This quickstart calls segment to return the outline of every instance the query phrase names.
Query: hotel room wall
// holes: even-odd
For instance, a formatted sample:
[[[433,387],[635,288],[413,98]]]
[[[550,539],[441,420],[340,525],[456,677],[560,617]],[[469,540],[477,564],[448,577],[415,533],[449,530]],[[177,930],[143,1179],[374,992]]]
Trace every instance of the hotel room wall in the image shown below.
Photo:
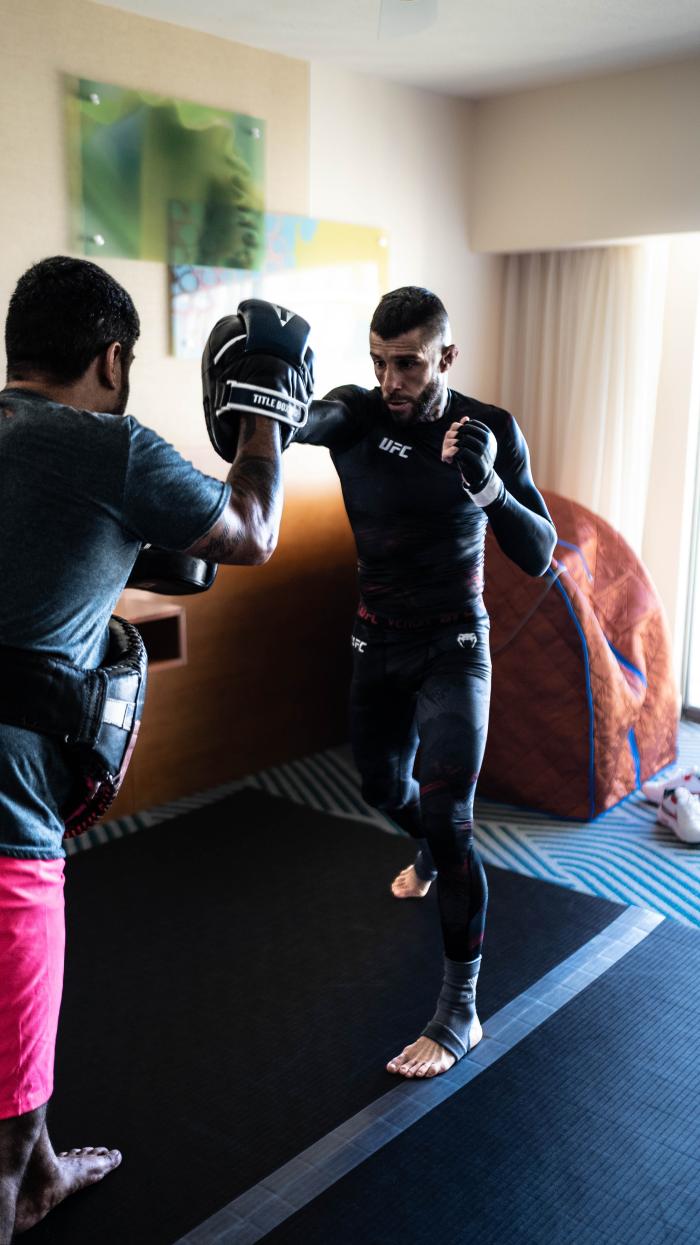
[[[700,127],[700,57],[620,73],[599,74],[568,83],[515,92],[476,103],[473,175],[470,184],[470,242],[475,251],[504,252],[543,250],[640,236],[695,231],[700,227],[700,163],[697,138]]]
[[[267,206],[386,227],[389,239],[392,283],[419,281],[434,285],[446,298],[463,346],[461,384],[471,384],[488,398],[494,385],[500,261],[467,256],[465,201],[469,157],[470,108],[415,91],[371,84],[359,76],[331,75],[342,90],[342,100],[310,65],[79,0],[1,0],[0,107],[3,116],[5,173],[0,219],[5,243],[0,260],[0,301],[4,309],[17,277],[31,261],[69,249],[63,94],[64,73],[152,90],[267,118]],[[114,814],[123,814],[234,778],[252,770],[332,744],[344,738],[349,657],[348,632],[356,598],[353,544],[326,452],[292,448],[285,464],[286,507],[279,548],[265,568],[222,568],[210,594],[185,600],[188,664],[152,671],[141,740]],[[104,266],[132,292],[144,323],[133,378],[130,412],[155,428],[202,468],[220,477],[226,468],[209,447],[202,418],[199,367],[168,355],[169,315],[165,266],[104,257]],[[350,150],[358,145],[361,118],[370,177],[361,180],[359,163],[351,167]],[[330,153],[344,150],[349,159],[330,170]],[[397,123],[404,150],[396,151]],[[328,118],[337,109],[332,134]]]
[[[502,259],[473,253],[469,246],[469,198],[473,185],[475,158],[473,151],[475,106],[467,101],[416,90],[341,70],[337,66],[315,63],[311,65],[310,209],[313,215],[353,219],[388,231],[391,289],[404,284],[423,284],[435,290],[446,304],[460,355],[450,377],[455,387],[489,402],[496,399],[500,326]]]
[[[675,667],[680,675],[688,582],[688,521],[692,510],[698,401],[696,352],[700,269],[700,57],[696,56],[622,73],[599,74],[568,83],[515,92],[475,104],[473,154],[469,187],[470,245],[474,250],[494,253],[547,250],[636,240],[645,236],[670,235],[668,278],[656,427],[642,555],[662,598],[672,631]]]
[[[0,304],[4,309],[17,276],[32,260],[67,250],[70,242],[63,74],[70,74],[142,89],[264,117],[267,121],[266,150],[267,197],[271,209],[305,212],[308,204],[308,67],[304,62],[271,54],[80,0],[0,0],[3,36],[0,46],[0,106],[3,123],[4,182],[0,216],[5,244],[0,255]],[[165,265],[104,257],[103,264],[132,293],[143,322],[132,383],[132,411],[196,460],[207,443],[200,418],[201,396],[197,365],[169,357],[169,313]],[[213,467],[217,461],[214,456],[205,460]]]

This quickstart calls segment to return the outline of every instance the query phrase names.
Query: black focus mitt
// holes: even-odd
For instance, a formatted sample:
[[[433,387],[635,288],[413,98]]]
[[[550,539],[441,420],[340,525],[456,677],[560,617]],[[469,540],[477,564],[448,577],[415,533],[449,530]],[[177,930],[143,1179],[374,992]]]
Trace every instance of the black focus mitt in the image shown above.
[[[237,452],[240,417],[246,414],[260,414],[280,422],[282,449],[289,444],[296,428],[305,425],[313,392],[313,352],[308,345],[310,326],[303,318],[280,306],[259,299],[248,299],[240,304],[236,315],[225,316],[214,327],[205,346],[202,359],[203,400],[207,429],[214,448],[227,461],[232,462]]]
[[[193,595],[206,591],[213,585],[219,564],[183,553],[167,550],[146,544],[139,553],[125,587],[169,595]]]

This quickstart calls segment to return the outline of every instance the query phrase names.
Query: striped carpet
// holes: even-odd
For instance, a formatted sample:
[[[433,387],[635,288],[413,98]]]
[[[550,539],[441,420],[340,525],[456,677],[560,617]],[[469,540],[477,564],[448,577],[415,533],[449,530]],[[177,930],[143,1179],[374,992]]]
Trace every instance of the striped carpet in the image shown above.
[[[570,822],[479,799],[475,812],[475,837],[485,862],[549,881],[585,893],[653,910],[686,924],[700,926],[700,848],[681,843],[668,828],[656,823],[656,811],[638,792],[590,823]],[[392,834],[401,833],[390,821],[362,802],[358,777],[347,748],[336,748],[267,770],[190,797],[128,817],[106,822],[65,845],[69,855],[166,821],[192,809],[201,808],[239,790],[250,787],[333,814],[370,823]],[[700,764],[700,724],[682,722],[679,740],[679,758],[681,765]],[[407,843],[407,863],[412,851]]]

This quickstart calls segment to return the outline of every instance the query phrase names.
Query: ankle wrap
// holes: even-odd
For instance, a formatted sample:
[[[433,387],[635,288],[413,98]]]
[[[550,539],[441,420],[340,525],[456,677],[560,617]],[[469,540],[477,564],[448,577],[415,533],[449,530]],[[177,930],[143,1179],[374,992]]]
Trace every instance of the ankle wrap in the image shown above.
[[[469,1031],[476,1014],[476,986],[481,960],[480,956],[470,962],[460,962],[445,958],[443,983],[438,999],[435,1014],[422,1033],[440,1044],[459,1060],[470,1050]]]

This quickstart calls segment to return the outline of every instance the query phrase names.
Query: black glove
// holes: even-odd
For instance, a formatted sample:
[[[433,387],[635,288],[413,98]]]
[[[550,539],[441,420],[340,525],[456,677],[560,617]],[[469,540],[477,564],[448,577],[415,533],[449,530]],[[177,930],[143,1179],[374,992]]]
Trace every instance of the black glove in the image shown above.
[[[305,425],[313,390],[313,352],[307,345],[310,327],[303,318],[277,305],[257,299],[249,299],[239,305],[238,314],[225,317],[216,324],[205,346],[202,359],[202,376],[205,417],[209,436],[217,452],[230,463],[235,457],[238,444],[240,414],[261,414],[279,421],[282,447],[286,448],[296,428]]]
[[[497,451],[497,442],[494,434],[486,425],[476,420],[470,419],[460,426],[456,437],[458,449],[454,459],[458,466],[467,489],[470,493],[477,494],[483,490],[492,478],[494,471],[494,464]]]

